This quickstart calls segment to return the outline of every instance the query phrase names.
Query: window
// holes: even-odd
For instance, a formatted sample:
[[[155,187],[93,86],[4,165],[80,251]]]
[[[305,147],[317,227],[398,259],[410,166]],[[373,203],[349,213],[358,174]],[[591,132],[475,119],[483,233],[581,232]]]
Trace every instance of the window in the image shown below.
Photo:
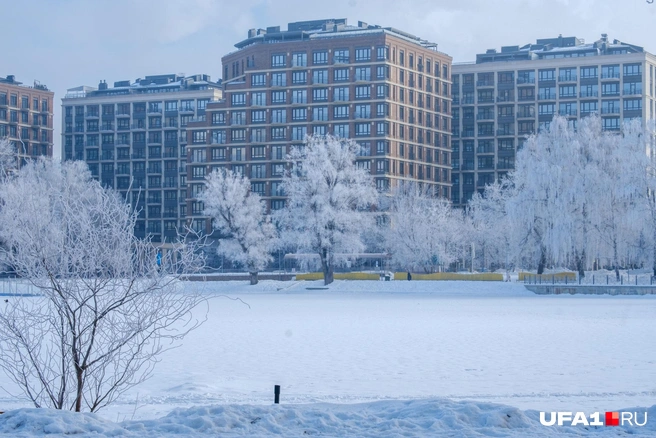
[[[251,77],[251,86],[255,87],[260,86],[265,86],[266,84],[266,74],[262,73],[260,74],[252,74]]]
[[[347,87],[335,87],[334,89],[334,93],[333,100],[336,101],[348,101],[349,99],[349,88]]]
[[[620,101],[618,100],[603,100],[601,106],[601,113],[604,114],[619,114],[620,112]]]
[[[316,84],[327,84],[328,82],[328,71],[326,70],[314,70],[313,73],[313,83]]]
[[[286,73],[274,73],[272,74],[271,85],[274,86],[286,86]]]
[[[550,103],[548,104],[542,104],[538,105],[538,114],[541,115],[551,115],[555,114],[555,104]]]
[[[369,86],[356,86],[355,89],[355,98],[358,99],[369,99],[371,96],[371,87]]]
[[[261,196],[265,196],[265,183],[261,182],[255,182],[251,183],[251,192],[255,193]]]
[[[387,122],[377,122],[376,125],[376,134],[379,135],[387,135],[389,132],[389,123]]]
[[[370,81],[371,79],[371,68],[369,67],[359,67],[355,69],[355,80],[358,81]],[[380,66],[383,67],[385,66]]]
[[[595,85],[581,85],[581,89],[580,96],[583,97],[597,97],[598,95],[598,85],[594,84]]]
[[[556,96],[556,91],[555,87],[539,87],[538,90],[538,99],[541,100],[551,100],[551,99],[555,100]]]
[[[541,81],[551,81],[555,80],[555,69],[546,69],[542,70],[538,70],[538,80]]]
[[[388,104],[386,103],[380,103],[376,105],[376,115],[379,117],[384,117],[388,115]]]
[[[620,92],[619,87],[619,82],[611,82],[609,83],[602,83],[602,96],[619,96]]]
[[[595,65],[590,67],[581,67],[580,69],[580,73],[581,79],[596,79],[598,76],[598,69]],[[603,74],[602,77],[603,79]]]
[[[212,161],[225,161],[226,159],[226,148],[224,147],[218,147],[216,148],[212,148],[211,151],[211,157]]]
[[[387,60],[388,58],[389,49],[388,46],[380,46],[376,48],[376,59],[379,60]]]
[[[535,71],[533,70],[527,70],[523,71],[518,71],[518,74],[517,83],[521,85],[522,84],[534,84],[535,82]]]
[[[347,68],[338,68],[340,69],[336,69],[333,71],[334,75],[333,80],[336,82],[344,81],[348,81],[349,79],[349,69]]]
[[[376,69],[376,78],[379,79],[387,79],[389,76],[389,69],[385,66],[377,66]]]
[[[370,61],[371,59],[371,49],[369,48],[356,48],[355,53],[355,58],[356,62]]]
[[[642,109],[642,100],[640,99],[628,99],[624,100],[624,110],[627,111],[641,111]]]
[[[292,111],[292,120],[295,121],[306,121],[307,119],[307,109],[305,108],[294,108]]]
[[[274,160],[283,160],[285,157],[285,146],[276,145],[271,147],[271,159]],[[282,173],[278,174],[274,172],[274,175],[282,175]],[[279,166],[283,166],[285,165],[281,165]]]
[[[251,113],[251,123],[265,123],[266,121],[266,111],[264,110],[252,110]]]
[[[246,141],[246,130],[244,129],[232,129],[231,132],[231,141],[234,142],[242,142]]]
[[[271,111],[271,123],[286,123],[286,116],[287,112],[286,109],[277,109]]]
[[[313,121],[327,121],[328,119],[328,107],[314,107],[313,110]]]
[[[283,176],[284,174],[285,168],[284,164],[272,164],[272,176]]]
[[[266,165],[262,164],[253,164],[255,165],[251,165],[251,178],[265,178],[266,176]]]
[[[272,104],[285,104],[286,102],[286,97],[287,93],[284,91],[272,91]]]
[[[328,89],[326,88],[319,88],[313,90],[313,102],[319,102],[328,101]]]
[[[246,111],[231,111],[230,118],[231,125],[245,125],[246,123]]]
[[[232,106],[239,106],[246,105],[246,94],[244,93],[233,93],[231,96],[231,100]]]
[[[347,49],[336,49],[334,52],[334,62],[335,64],[344,63],[349,63],[349,50]]]
[[[292,128],[292,140],[299,141],[300,141],[304,140],[307,134],[307,127],[303,126],[295,126],[293,127]]]
[[[327,127],[324,125],[315,125],[317,126],[313,126],[313,134],[316,135],[326,135],[327,131]]]
[[[619,117],[610,117],[606,118],[602,118],[602,128],[605,130],[619,130],[620,126],[620,121]]]
[[[559,81],[576,81],[577,79],[576,72],[576,68],[560,68],[559,71]]]
[[[307,72],[305,71],[294,71],[292,74],[292,83],[295,84],[306,84],[307,82]]]
[[[202,143],[206,143],[206,131],[193,131],[192,134],[192,142],[196,144]]]
[[[349,107],[348,105],[345,105],[341,106],[335,106],[333,109],[333,118],[337,119],[344,118],[348,118],[349,116]]]
[[[370,136],[371,134],[371,124],[369,123],[356,123],[355,126],[355,135],[358,136]]]
[[[623,76],[640,76],[642,75],[641,68],[641,64],[626,64],[624,65],[623,66]]]
[[[601,78],[603,79],[616,78],[620,78],[619,65],[603,65],[605,66],[601,66]]]
[[[349,136],[349,125],[347,124],[335,124],[334,127],[334,135],[337,136],[344,138],[348,138]]]
[[[307,90],[303,89],[302,90],[296,89],[292,91],[292,103],[294,104],[303,103],[307,103]]]
[[[369,118],[371,114],[370,111],[370,105],[356,105],[355,108],[355,118]]]
[[[389,97],[389,89],[388,85],[384,84],[381,84],[376,86],[376,97],[379,98],[384,98]]]
[[[253,92],[251,96],[251,104],[254,106],[265,106],[266,104],[266,93],[264,92]]]
[[[266,130],[263,128],[251,128],[251,142],[265,142],[266,140]]]
[[[246,157],[245,156],[245,148],[243,147],[235,147],[231,148],[231,161],[245,161]]]
[[[642,94],[642,82],[638,82],[634,83],[624,83],[623,86],[623,94],[626,95],[637,95]]]
[[[292,66],[295,67],[303,67],[307,66],[307,54],[304,52],[296,52],[292,54]]]
[[[272,128],[271,129],[271,136],[272,140],[285,140],[287,136],[286,135],[286,128],[284,127],[274,127]]]
[[[562,98],[570,98],[577,97],[576,85],[569,85],[565,86],[560,86],[559,89],[559,97]]]
[[[209,99],[198,99],[197,102],[197,109],[202,110],[203,110],[206,108],[207,104],[209,101]],[[244,97],[243,104],[245,104],[245,99]]]
[[[271,57],[271,66],[274,68],[285,67],[286,65],[285,58],[285,54],[273,54]]]
[[[588,102],[581,102],[580,105],[580,110],[582,117],[584,113],[589,113],[598,112],[597,101],[592,101]]]
[[[313,64],[316,65],[327,64],[328,62],[328,52],[326,51],[317,51],[313,52]]]
[[[223,112],[212,113],[212,124],[215,125],[223,125],[226,123],[225,112],[221,111]]]

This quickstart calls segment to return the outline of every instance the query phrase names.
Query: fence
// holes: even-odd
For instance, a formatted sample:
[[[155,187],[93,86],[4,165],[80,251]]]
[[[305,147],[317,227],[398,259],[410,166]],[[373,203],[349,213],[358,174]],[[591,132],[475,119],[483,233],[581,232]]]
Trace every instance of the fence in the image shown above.
[[[608,285],[619,286],[623,285],[630,286],[651,286],[656,284],[656,278],[648,274],[621,274],[618,278],[614,273],[604,274],[589,274],[582,278],[572,271],[567,273],[549,274],[536,275],[538,274],[520,273],[518,280],[528,284],[542,284],[589,285]]]

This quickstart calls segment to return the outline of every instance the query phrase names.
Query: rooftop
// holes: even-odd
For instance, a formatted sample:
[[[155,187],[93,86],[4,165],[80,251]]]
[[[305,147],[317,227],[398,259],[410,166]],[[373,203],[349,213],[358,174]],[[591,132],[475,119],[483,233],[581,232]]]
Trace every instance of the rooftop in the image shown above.
[[[15,75],[7,75],[5,78],[0,77],[0,84],[6,84],[10,85],[19,86],[36,89],[42,91],[50,91],[47,87],[39,82],[40,81],[35,80],[33,86],[22,85],[23,83],[15,80]]]
[[[114,82],[113,87],[110,87],[104,79],[100,81],[98,87],[80,86],[74,88],[68,89],[64,99],[75,98],[92,97],[114,95],[122,95],[161,92],[171,92],[189,90],[199,90],[211,88],[221,88],[221,82],[212,82],[210,76],[205,74],[201,74],[189,76],[182,74],[165,74],[161,75],[146,76],[142,79],[138,78],[133,82],[126,80]]]
[[[390,27],[382,27],[378,25],[370,25],[359,20],[357,26],[347,24],[346,18],[305,21],[288,23],[286,31],[280,29],[280,26],[274,26],[263,29],[249,29],[247,39],[235,44],[235,48],[242,49],[254,44],[309,40],[320,38],[348,37],[365,33],[387,33],[419,45],[425,48],[437,51],[437,44],[428,41],[403,31]]]
[[[503,46],[500,51],[493,49],[488,49],[485,53],[476,55],[476,64],[491,62],[498,62],[524,60],[549,59],[571,57],[596,56],[645,52],[643,47],[622,42],[616,39],[609,41],[607,34],[602,34],[600,39],[587,45],[584,40],[573,36],[567,38],[560,35],[556,38],[538,39],[535,44],[527,44],[523,46]]]

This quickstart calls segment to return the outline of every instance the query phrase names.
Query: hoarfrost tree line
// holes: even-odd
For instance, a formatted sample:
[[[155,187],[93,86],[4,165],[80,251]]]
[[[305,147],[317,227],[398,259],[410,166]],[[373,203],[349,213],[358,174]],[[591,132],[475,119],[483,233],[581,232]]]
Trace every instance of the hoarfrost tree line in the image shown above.
[[[4,263],[25,281],[31,282],[37,294],[31,297],[9,296],[0,306],[0,366],[36,407],[96,411],[109,404],[128,389],[141,382],[151,374],[159,354],[199,324],[191,312],[205,297],[195,292],[180,293],[177,278],[184,273],[195,272],[204,265],[196,243],[179,242],[174,251],[164,254],[161,264],[156,263],[156,249],[151,242],[134,238],[135,214],[117,192],[104,189],[91,176],[84,162],[57,163],[50,160],[38,160],[26,163],[17,170],[13,158],[7,159],[8,142],[0,142],[0,164],[3,168],[0,186],[0,254]]]

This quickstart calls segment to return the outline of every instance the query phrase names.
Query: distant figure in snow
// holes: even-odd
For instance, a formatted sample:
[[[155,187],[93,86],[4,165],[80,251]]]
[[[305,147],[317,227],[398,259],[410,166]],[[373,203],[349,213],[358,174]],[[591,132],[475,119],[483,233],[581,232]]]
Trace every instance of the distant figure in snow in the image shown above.
[[[511,282],[511,278],[509,273],[508,271],[506,272],[505,281],[507,282]]]
[[[412,280],[412,276],[409,270],[407,273],[407,279],[408,281]]]

